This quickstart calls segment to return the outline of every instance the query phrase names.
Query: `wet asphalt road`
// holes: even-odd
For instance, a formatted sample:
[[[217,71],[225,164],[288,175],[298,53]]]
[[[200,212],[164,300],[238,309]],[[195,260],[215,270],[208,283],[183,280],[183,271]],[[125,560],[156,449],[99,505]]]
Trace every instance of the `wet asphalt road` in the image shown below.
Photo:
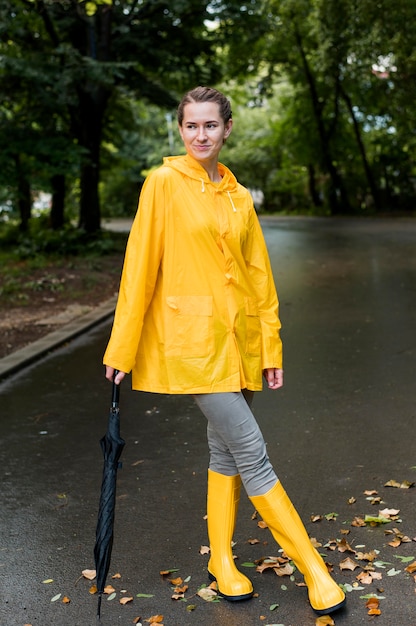
[[[416,541],[389,546],[392,536],[384,533],[396,527],[411,539],[416,538],[415,490],[384,487],[386,481],[416,481],[415,409],[416,333],[416,221],[406,220],[268,219],[263,222],[281,302],[285,356],[285,388],[278,392],[265,391],[255,397],[255,410],[267,441],[271,460],[311,534],[324,544],[348,529],[347,541],[358,551],[379,550],[381,580],[350,590],[347,610],[333,616],[336,625],[416,626],[416,581],[405,570],[407,557],[416,560]],[[111,325],[107,322],[0,384],[1,420],[0,469],[0,626],[87,626],[95,624],[96,597],[89,594],[89,581],[80,578],[82,569],[93,568],[93,550],[102,462],[98,441],[105,431],[111,390],[103,375],[101,360]],[[263,625],[306,626],[315,624],[315,617],[307,602],[305,589],[270,572],[258,573],[241,565],[278,552],[271,536],[251,519],[252,507],[243,495],[235,540],[239,566],[252,578],[258,596],[247,603],[208,603],[193,595],[206,580],[207,557],[198,552],[207,542],[205,513],[207,453],[204,420],[189,397],[165,396],[132,392],[127,382],[121,389],[122,433],[127,442],[119,475],[115,541],[110,573],[120,572],[122,578],[112,581],[117,593],[116,600],[103,602],[104,625],[132,624],[135,618],[162,614],[164,626],[252,626]],[[383,508],[400,509],[400,521],[373,528],[350,526],[354,516],[375,515]],[[338,582],[352,585],[362,569],[340,571],[339,562],[353,554],[323,549]],[[172,587],[158,572],[177,568],[176,576],[189,579],[188,602],[171,600]],[[380,597],[381,616],[369,617],[363,596],[374,592]],[[311,514],[337,513],[336,520],[310,523]],[[363,491],[376,489],[384,503],[373,506]],[[135,599],[123,607],[118,600],[125,594]],[[249,545],[248,538],[259,538],[260,544]]]

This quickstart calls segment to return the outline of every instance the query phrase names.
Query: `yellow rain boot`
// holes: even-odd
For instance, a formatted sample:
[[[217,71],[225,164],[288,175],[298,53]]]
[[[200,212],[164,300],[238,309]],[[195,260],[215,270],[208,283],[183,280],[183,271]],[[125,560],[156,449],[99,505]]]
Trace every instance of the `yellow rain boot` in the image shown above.
[[[241,480],[239,475],[227,476],[208,470],[207,522],[210,545],[210,559],[208,563],[208,572],[211,580],[216,580],[220,595],[230,601],[237,601],[249,599],[253,594],[253,587],[251,581],[236,568],[233,557],[231,544],[235,527],[239,500],[240,496]]]
[[[268,526],[274,537],[286,554],[295,564],[304,577],[308,590],[309,600],[312,607],[318,615],[328,614],[337,610],[344,606],[346,601],[344,592],[332,578],[323,560],[313,546],[301,519],[279,481],[267,493],[261,496],[256,496],[249,498]]]

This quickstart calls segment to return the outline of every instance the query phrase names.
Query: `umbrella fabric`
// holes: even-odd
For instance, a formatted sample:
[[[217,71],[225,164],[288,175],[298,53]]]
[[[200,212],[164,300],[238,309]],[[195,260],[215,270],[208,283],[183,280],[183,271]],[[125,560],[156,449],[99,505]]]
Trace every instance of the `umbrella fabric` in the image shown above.
[[[102,594],[104,590],[106,578],[109,570],[113,540],[113,533],[115,509],[116,487],[117,470],[121,465],[119,461],[125,442],[120,436],[119,395],[119,386],[113,382],[112,397],[112,403],[109,415],[107,432],[100,441],[104,457],[103,473],[99,508],[96,532],[96,541],[94,551],[96,570],[97,587],[99,595],[97,617],[100,618]]]

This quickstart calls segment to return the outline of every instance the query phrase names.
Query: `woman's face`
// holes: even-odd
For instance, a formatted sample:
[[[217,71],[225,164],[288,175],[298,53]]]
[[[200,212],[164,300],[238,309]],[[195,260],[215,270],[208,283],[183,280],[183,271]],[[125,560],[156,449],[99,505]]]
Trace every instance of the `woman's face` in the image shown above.
[[[217,160],[225,139],[230,135],[232,127],[232,119],[225,123],[220,114],[219,104],[213,102],[198,102],[185,104],[182,126],[179,126],[179,131],[185,147],[188,154],[200,162],[212,162]]]

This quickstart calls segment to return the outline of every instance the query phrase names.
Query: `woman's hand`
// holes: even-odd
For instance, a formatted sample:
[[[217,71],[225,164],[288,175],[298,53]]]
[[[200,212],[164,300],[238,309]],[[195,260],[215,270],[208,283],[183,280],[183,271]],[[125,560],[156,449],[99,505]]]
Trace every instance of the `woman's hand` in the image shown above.
[[[268,368],[263,371],[264,377],[267,383],[269,389],[275,390],[283,386],[283,370],[278,368]]]
[[[122,381],[126,375],[123,371],[119,371],[116,377],[114,378],[114,375],[115,369],[111,367],[106,365],[105,368],[105,376],[111,383],[114,380],[115,384],[119,385]]]

